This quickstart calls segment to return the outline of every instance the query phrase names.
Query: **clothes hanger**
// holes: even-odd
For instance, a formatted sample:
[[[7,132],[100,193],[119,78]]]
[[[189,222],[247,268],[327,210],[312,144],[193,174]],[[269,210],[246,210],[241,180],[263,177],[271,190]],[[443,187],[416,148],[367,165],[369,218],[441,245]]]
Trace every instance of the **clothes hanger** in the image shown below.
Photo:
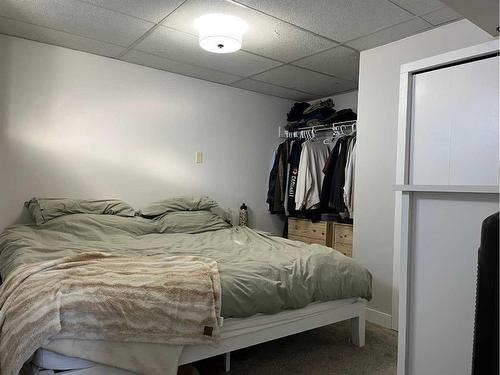
[[[356,136],[356,127],[355,129],[354,125],[346,125],[346,128],[349,128],[349,133],[346,135],[350,137]]]
[[[312,141],[316,142],[317,140],[314,126],[311,130],[311,141]]]
[[[333,144],[335,139],[337,136],[335,129],[334,131],[333,129],[333,133],[331,137],[327,138],[322,142],[325,144]]]

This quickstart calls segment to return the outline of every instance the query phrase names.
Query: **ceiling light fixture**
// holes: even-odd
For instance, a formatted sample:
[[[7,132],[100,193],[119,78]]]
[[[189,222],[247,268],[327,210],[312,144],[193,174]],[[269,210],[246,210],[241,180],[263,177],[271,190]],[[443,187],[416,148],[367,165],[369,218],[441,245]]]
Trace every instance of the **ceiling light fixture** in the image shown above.
[[[240,49],[242,44],[242,38],[247,29],[247,25],[246,22],[239,18],[234,16],[222,14],[207,14],[196,19],[194,25],[199,34],[199,43],[201,48],[210,52],[217,53],[229,53],[234,52]]]

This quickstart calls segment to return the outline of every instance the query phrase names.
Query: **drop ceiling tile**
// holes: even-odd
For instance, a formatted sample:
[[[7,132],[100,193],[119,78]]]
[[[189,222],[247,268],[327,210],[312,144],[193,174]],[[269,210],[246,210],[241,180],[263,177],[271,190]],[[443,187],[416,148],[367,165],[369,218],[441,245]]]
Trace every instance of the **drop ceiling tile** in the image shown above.
[[[317,97],[317,95],[310,94],[276,86],[271,84],[250,79],[246,79],[241,81],[234,83],[230,86],[232,86],[240,88],[265,94],[280,97],[297,101],[308,101],[313,99]]]
[[[157,23],[183,3],[183,0],[150,0],[146,1],[142,0],[80,0],[91,4],[119,12],[143,19],[148,21]]]
[[[335,0],[296,1],[282,0],[237,0],[241,3],[321,35],[331,38],[336,41],[342,42],[362,36],[384,27],[399,23],[412,17],[411,13],[386,0]]]
[[[200,47],[198,43],[198,38],[190,34],[160,26],[141,42],[136,47],[136,49],[145,52],[178,61],[214,69],[236,75],[246,76],[258,73],[278,65],[278,62],[248,53],[243,51],[227,54],[219,54],[207,52]]]
[[[355,90],[358,88],[358,83],[356,78],[356,81],[341,79],[339,79],[335,87],[335,91],[332,93],[334,94]]]
[[[299,66],[323,73],[329,74],[350,80],[357,81],[359,73],[359,52],[353,50],[342,46],[339,46],[332,49],[294,62],[293,65]]]
[[[238,5],[222,0],[189,0],[164,21],[163,25],[192,34],[197,36],[197,31],[193,25],[194,20],[199,16],[210,13],[218,13],[229,14],[240,17],[246,21],[249,27],[243,38],[243,49],[260,55],[286,62],[290,61],[333,47],[336,43],[309,33],[287,23],[274,18]]]
[[[435,12],[434,12],[421,17],[433,25],[436,26],[462,18],[460,14],[450,8],[446,7]]]
[[[25,0],[21,1],[11,0],[1,0],[0,5],[0,15],[9,18],[74,34],[126,47],[142,35],[153,26],[153,24],[139,19],[74,0]]]
[[[288,65],[284,65],[262,73],[252,77],[257,80],[297,90],[324,96],[330,95],[339,92],[348,90],[356,86],[356,83],[339,79],[293,66]]]
[[[430,28],[430,24],[418,18],[415,18],[411,20],[392,27],[355,40],[347,43],[345,43],[349,46],[359,50],[364,50],[372,48],[398,40],[415,34]]]
[[[241,77],[236,76],[192,65],[171,60],[134,50],[130,50],[125,56],[121,58],[121,60],[170,72],[210,81],[218,83],[227,84],[234,82],[241,79]]]
[[[5,34],[32,40],[87,52],[110,57],[115,57],[125,50],[125,48],[118,46],[58,31],[6,18],[0,17],[0,34]]]
[[[444,7],[444,4],[437,0],[389,0],[392,2],[411,12],[416,15],[427,13]]]

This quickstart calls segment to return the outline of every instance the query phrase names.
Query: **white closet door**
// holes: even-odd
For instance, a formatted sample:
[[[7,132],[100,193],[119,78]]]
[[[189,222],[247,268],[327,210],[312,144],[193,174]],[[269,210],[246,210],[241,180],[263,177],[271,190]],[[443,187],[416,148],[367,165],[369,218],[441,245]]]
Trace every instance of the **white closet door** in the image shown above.
[[[499,133],[499,56],[416,74],[413,81],[413,96],[411,128],[410,185],[498,185],[499,161],[499,149],[498,145]]]
[[[409,152],[409,185],[416,187],[409,195],[408,276],[408,299],[406,320],[407,340],[406,375],[470,375],[471,371],[477,263],[477,251],[480,243],[481,223],[485,218],[498,210],[498,193],[478,193],[472,187],[498,187],[499,154],[499,57],[495,56],[414,74],[412,80]],[[463,188],[453,190],[453,185]],[[422,192],[426,189],[435,192]]]
[[[412,199],[412,232],[411,251],[412,261],[409,293],[410,297],[408,321],[409,341],[408,375],[471,375],[478,247],[480,243],[481,223],[488,216],[498,210],[498,194],[442,193],[414,193]]]

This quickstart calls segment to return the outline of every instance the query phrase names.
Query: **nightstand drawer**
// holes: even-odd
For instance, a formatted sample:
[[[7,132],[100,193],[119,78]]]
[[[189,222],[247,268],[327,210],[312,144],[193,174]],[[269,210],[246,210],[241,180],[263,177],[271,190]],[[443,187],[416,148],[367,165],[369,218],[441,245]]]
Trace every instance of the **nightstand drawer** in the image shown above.
[[[321,240],[323,244],[326,243],[328,226],[326,222],[318,222],[314,223],[308,220],[296,219],[288,218],[288,230],[289,236],[304,237]]]
[[[334,234],[335,238],[334,243],[337,244],[346,244],[352,246],[353,233],[353,229],[351,225],[349,225],[335,224],[334,228]]]
[[[315,238],[311,238],[298,236],[295,236],[291,234],[289,234],[288,237],[288,239],[296,241],[300,241],[309,244],[315,244],[326,245],[326,240],[319,239]]]
[[[332,247],[336,250],[344,254],[345,256],[352,257],[352,246],[347,244],[337,243]]]

